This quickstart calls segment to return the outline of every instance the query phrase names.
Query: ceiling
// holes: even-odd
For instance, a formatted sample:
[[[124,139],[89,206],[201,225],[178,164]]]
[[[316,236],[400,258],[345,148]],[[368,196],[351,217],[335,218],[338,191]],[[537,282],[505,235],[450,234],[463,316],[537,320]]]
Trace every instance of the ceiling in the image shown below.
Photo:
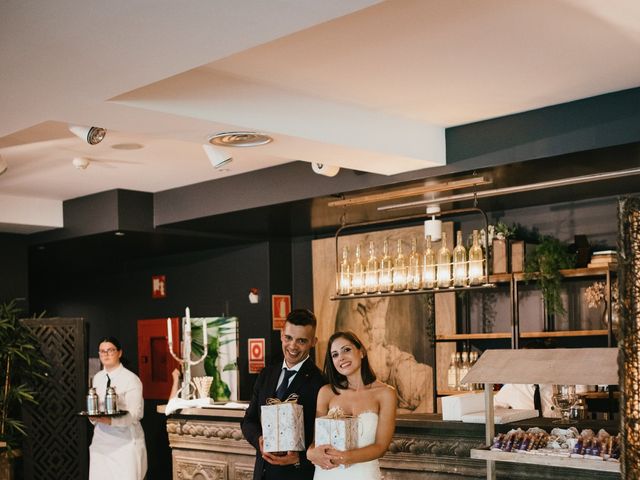
[[[286,0],[272,1],[194,0],[184,3],[171,0],[30,2],[11,0],[0,3],[0,156],[9,167],[0,177],[0,232],[29,233],[63,227],[62,201],[117,188],[153,193],[301,160],[386,175],[445,165],[445,128],[640,86],[640,3],[635,0],[401,0]],[[220,132],[248,130],[268,133],[275,141],[262,147],[221,149],[234,160],[224,169],[214,170],[202,148],[210,136]],[[104,141],[92,147],[70,133],[67,125],[96,125],[109,130]],[[76,169],[71,163],[76,156],[90,159],[88,169]]]

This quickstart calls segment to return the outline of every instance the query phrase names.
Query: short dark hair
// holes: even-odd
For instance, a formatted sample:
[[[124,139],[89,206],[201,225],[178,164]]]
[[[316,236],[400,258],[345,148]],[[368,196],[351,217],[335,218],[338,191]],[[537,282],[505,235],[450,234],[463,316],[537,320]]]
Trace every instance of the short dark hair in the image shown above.
[[[348,389],[348,381],[347,377],[339,373],[334,366],[331,356],[331,347],[333,342],[339,338],[343,338],[350,342],[360,351],[364,353],[361,364],[361,377],[364,385],[368,385],[374,382],[377,378],[369,363],[366,349],[355,333],[351,331],[337,331],[328,340],[323,372],[329,382],[334,393],[339,394],[338,389]]]
[[[290,323],[297,326],[304,326],[311,325],[315,329],[317,325],[317,321],[315,315],[311,310],[307,309],[294,309],[287,315],[286,322]]]
[[[122,350],[121,344],[119,340],[115,337],[111,336],[107,336],[102,338],[101,338],[98,343],[98,348],[101,343],[102,343],[106,342],[111,343],[115,346],[118,351]]]

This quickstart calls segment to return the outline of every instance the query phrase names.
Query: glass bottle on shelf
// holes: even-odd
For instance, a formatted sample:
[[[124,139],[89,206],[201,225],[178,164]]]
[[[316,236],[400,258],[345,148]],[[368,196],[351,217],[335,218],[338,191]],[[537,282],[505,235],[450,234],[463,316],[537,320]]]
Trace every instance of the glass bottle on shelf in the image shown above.
[[[348,247],[344,245],[342,252],[342,261],[339,268],[338,291],[339,295],[346,295],[350,294],[351,290],[351,282],[350,267],[348,259]]]
[[[459,381],[461,390],[469,390],[469,384],[463,384],[462,379],[466,376],[468,372],[470,367],[468,357],[468,353],[464,350],[461,355],[461,365],[459,371]]]
[[[369,257],[367,261],[365,275],[365,289],[367,293],[376,293],[378,290],[378,262],[375,253],[375,246],[373,241],[370,241],[369,248]]]
[[[422,277],[421,282],[422,288],[434,288],[436,284],[436,256],[431,244],[431,236],[427,235],[425,239],[426,244],[423,256],[422,271]]]
[[[388,241],[389,240],[385,239],[383,245],[383,256],[380,264],[379,287],[379,292],[389,292],[392,288],[392,261],[388,251]]]
[[[407,287],[407,269],[405,255],[404,257],[402,246],[402,240],[398,238],[397,245],[397,254],[394,261],[393,272],[393,291],[404,291]]]
[[[361,260],[361,247],[358,243],[356,247],[355,260],[353,266],[351,289],[352,293],[356,294],[360,294],[364,293],[364,266]]]
[[[479,243],[479,236],[477,230],[473,230],[473,241],[472,246],[469,251],[469,271],[468,273],[470,285],[481,285],[484,281],[484,261],[482,248]]]
[[[462,231],[458,229],[457,235],[456,246],[453,251],[453,285],[459,287],[467,285],[467,257],[466,250],[462,243]]]
[[[415,237],[412,240],[411,249],[411,253],[409,257],[408,265],[407,282],[407,287],[411,290],[415,290],[419,289],[421,285],[420,278],[420,257],[417,252],[417,241]]]
[[[451,358],[447,376],[449,390],[457,390],[457,373],[456,356],[455,352],[451,354]]]
[[[477,351],[473,351],[469,353],[469,360],[470,368],[474,366],[474,365],[477,361],[478,357]],[[482,388],[478,385],[480,384],[475,384],[470,385],[470,389],[473,390],[478,390]]]
[[[451,284],[451,253],[446,244],[446,232],[442,231],[441,246],[438,252],[437,257],[437,285],[441,288],[448,288]]]
[[[455,354],[456,376],[456,390],[460,390],[460,381],[461,377],[460,372],[462,365],[460,352],[456,352]]]

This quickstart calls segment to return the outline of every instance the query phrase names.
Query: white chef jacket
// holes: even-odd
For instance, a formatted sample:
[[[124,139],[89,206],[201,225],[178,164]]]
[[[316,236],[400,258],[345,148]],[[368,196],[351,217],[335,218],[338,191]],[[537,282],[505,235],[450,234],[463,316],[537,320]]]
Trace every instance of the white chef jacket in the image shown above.
[[[115,388],[117,396],[117,405],[119,410],[127,410],[128,414],[118,417],[111,417],[111,425],[96,423],[92,442],[90,448],[90,465],[89,480],[143,480],[147,470],[147,458],[144,434],[139,421],[143,418],[144,406],[142,391],[142,383],[136,375],[121,365],[109,372],[103,369],[94,376],[93,383],[99,398],[100,410],[104,410],[104,404],[107,382],[107,372],[111,380],[109,385]]]

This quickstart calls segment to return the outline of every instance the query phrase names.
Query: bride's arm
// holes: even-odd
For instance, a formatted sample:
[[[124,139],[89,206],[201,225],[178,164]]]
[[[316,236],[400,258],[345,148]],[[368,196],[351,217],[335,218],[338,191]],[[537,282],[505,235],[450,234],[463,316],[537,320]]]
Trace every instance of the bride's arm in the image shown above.
[[[395,389],[389,386],[385,386],[380,395],[380,411],[379,411],[375,442],[371,445],[365,447],[347,451],[340,451],[332,448],[327,450],[327,454],[332,458],[334,464],[342,464],[349,465],[373,460],[382,457],[386,452],[392,439],[395,428],[396,409],[397,401]]]
[[[316,447],[314,441],[307,450],[307,459],[316,465],[324,469],[334,468],[338,465],[331,464],[331,458],[325,453],[325,449],[331,445],[320,445]],[[330,400],[333,395],[330,385],[324,385],[320,390],[318,394],[316,410],[316,418],[327,415],[329,407]]]

